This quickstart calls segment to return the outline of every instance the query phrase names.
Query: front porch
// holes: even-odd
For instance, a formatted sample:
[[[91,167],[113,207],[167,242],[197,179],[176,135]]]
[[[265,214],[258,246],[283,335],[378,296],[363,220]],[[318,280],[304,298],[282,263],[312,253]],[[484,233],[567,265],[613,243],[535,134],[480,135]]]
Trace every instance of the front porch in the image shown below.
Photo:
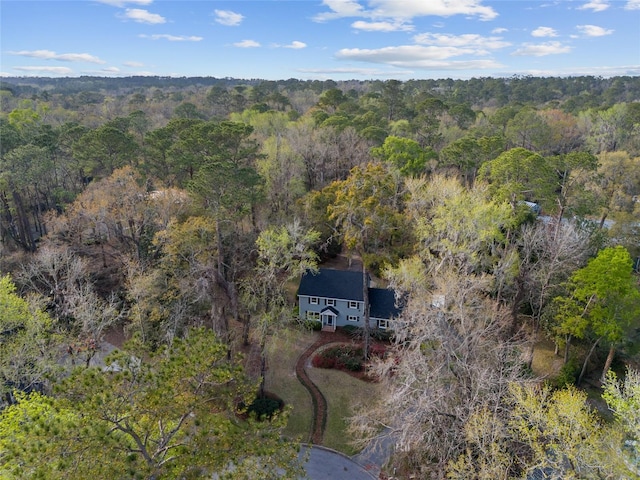
[[[336,320],[338,316],[339,312],[334,308],[329,306],[324,309],[320,312],[320,320],[322,323],[322,331],[336,332]]]

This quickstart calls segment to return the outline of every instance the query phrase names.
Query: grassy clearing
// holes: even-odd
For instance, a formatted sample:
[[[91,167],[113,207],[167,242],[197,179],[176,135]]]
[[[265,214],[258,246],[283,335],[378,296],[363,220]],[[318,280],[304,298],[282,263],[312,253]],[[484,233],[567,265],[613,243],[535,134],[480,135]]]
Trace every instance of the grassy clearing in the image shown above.
[[[301,437],[303,441],[308,441],[311,430],[313,411],[311,396],[298,380],[295,373],[296,362],[301,353],[317,339],[317,333],[311,332],[303,332],[295,330],[287,330],[280,333],[278,337],[273,339],[269,347],[268,358],[268,369],[265,386],[267,391],[271,392],[281,398],[287,406],[293,407],[284,434],[292,438]]]
[[[545,339],[538,342],[535,346],[532,367],[533,372],[536,377],[553,378],[557,375],[563,364],[563,357],[554,355],[555,346],[552,341]]]
[[[362,381],[355,378],[344,372],[328,369],[308,368],[307,372],[312,381],[316,384],[326,398],[328,405],[328,414],[327,423],[324,435],[323,445],[349,455],[358,453],[349,443],[351,439],[347,432],[348,418],[353,415],[355,406],[365,401],[372,401],[379,396],[379,385]]]

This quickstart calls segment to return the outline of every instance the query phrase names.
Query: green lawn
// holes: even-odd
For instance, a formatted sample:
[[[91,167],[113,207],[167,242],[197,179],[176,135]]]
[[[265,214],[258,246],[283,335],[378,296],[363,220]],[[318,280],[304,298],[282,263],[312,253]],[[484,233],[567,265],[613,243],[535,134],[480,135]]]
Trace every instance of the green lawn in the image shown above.
[[[298,380],[295,374],[296,361],[302,352],[316,340],[318,334],[314,332],[302,332],[294,330],[287,330],[280,333],[271,343],[268,354],[268,369],[265,386],[267,391],[271,392],[280,397],[285,403],[292,408],[287,426],[284,433],[291,438],[300,438],[304,441],[308,441],[311,430],[312,418],[312,405],[311,396]]]
[[[317,339],[318,333],[289,330],[280,333],[271,343],[268,355],[268,369],[266,381],[266,390],[280,397],[292,410],[284,434],[292,438],[300,438],[304,441],[308,441],[311,430],[312,418],[312,403],[310,395],[298,380],[295,374],[295,365],[300,354]],[[324,395],[328,404],[328,415],[323,444],[351,456],[358,452],[351,446],[347,428],[348,418],[353,414],[355,405],[376,398],[379,394],[379,385],[362,381],[340,371],[314,368],[309,368],[307,373]]]
[[[374,401],[379,395],[379,385],[359,380],[343,372],[337,370],[310,368],[307,372],[312,381],[316,384],[326,398],[328,405],[328,417],[322,445],[350,455],[358,453],[350,444],[351,439],[347,431],[348,418],[354,414],[354,405]]]

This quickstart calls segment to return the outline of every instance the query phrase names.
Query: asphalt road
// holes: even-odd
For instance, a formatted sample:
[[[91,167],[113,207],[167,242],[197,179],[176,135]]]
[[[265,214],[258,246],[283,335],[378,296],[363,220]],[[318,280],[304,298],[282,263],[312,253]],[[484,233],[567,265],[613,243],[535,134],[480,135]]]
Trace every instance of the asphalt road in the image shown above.
[[[336,480],[371,480],[377,478],[377,470],[375,475],[367,470],[347,456],[332,450],[317,446],[304,446],[301,448],[300,457],[303,458],[309,453],[309,460],[305,463],[306,475],[305,480],[323,480],[327,479]]]

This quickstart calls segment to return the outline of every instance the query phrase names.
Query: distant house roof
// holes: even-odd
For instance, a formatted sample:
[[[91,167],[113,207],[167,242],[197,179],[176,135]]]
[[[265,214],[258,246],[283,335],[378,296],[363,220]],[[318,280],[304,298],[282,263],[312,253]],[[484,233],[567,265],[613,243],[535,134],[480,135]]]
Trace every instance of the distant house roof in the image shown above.
[[[302,295],[329,298],[358,301],[363,301],[362,272],[354,271],[347,271],[328,269],[319,269],[319,273],[315,274],[308,272],[303,275],[299,286],[298,295]]]
[[[370,315],[371,318],[387,319],[398,316],[402,310],[396,306],[395,295],[393,290],[377,288],[370,288],[369,291]]]

